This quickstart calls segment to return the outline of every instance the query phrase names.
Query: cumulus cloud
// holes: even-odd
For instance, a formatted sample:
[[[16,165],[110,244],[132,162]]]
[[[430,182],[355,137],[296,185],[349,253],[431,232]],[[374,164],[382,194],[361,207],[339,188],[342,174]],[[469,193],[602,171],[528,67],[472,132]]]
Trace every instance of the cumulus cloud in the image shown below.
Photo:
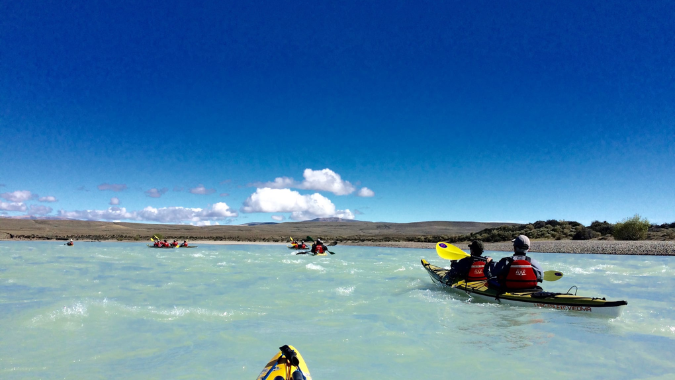
[[[207,195],[213,193],[217,190],[213,189],[207,189],[201,184],[196,187],[191,189],[190,188],[190,193],[195,194]]]
[[[57,202],[58,200],[53,196],[46,196],[44,197],[40,197],[39,200],[41,202]]]
[[[31,191],[25,190],[16,190],[18,191],[2,193],[1,192],[0,197],[5,199],[11,202],[22,202],[33,199],[37,198],[37,194],[33,194]]]
[[[269,188],[273,189],[294,188],[308,190],[323,191],[330,192],[336,195],[347,195],[352,193],[357,189],[348,181],[342,180],[342,176],[327,168],[322,170],[305,169],[303,173],[304,181],[298,182],[289,177],[277,177],[274,181],[262,183],[258,182],[250,185],[260,188]]]
[[[119,198],[115,197],[112,197],[110,200],[109,204],[112,205],[119,205],[120,201]]]
[[[45,206],[43,205],[30,205],[30,206],[27,212],[28,215],[46,215],[52,212],[54,210],[50,207]]]
[[[152,189],[145,191],[145,193],[148,197],[157,198],[161,197],[164,194],[169,190],[166,188],[159,189],[153,188]]]
[[[26,211],[26,206],[24,203],[20,202],[12,202],[8,203],[0,201],[0,210],[7,211]]]
[[[125,184],[113,184],[103,183],[97,187],[99,190],[104,191],[110,190],[111,191],[118,192],[123,191],[127,189],[127,185]]]
[[[372,197],[376,194],[373,191],[366,187],[363,187],[358,191],[356,195],[360,197]]]
[[[350,194],[355,191],[355,187],[348,181],[343,181],[340,175],[329,169],[317,170],[306,169],[303,173],[304,180],[300,187],[301,189],[324,191],[331,192],[337,195],[345,195]]]
[[[354,215],[348,210],[337,210],[334,204],[327,198],[318,193],[307,195],[302,195],[296,191],[285,189],[260,188],[245,200],[245,202],[240,211],[247,213],[260,212],[268,213],[291,212],[290,218],[294,220],[306,220],[324,217],[339,217],[347,219],[353,219]]]
[[[253,183],[252,186],[260,188],[282,189],[285,188],[298,187],[299,185],[295,180],[289,177],[279,177],[274,180],[275,181],[262,183],[260,182]]]
[[[271,218],[272,219],[276,221],[283,221],[285,219],[284,216],[280,215],[272,215]]]
[[[203,225],[207,221],[211,221],[224,220],[238,215],[237,211],[232,211],[226,203],[219,202],[206,209],[196,208],[172,207],[157,208],[147,207],[139,211],[129,211],[123,207],[110,207],[106,210],[91,210],[71,211],[59,210],[58,216],[72,219],[95,220],[124,220],[141,221],[165,223],[188,223],[198,225]]]

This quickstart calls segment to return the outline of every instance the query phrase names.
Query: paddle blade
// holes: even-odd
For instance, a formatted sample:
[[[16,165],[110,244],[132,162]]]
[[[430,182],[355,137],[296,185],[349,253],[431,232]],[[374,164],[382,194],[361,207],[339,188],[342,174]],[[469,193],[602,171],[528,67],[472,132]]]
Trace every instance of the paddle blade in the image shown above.
[[[307,236],[305,239],[305,241],[310,242],[314,242],[314,241],[311,236]]]
[[[335,246],[339,243],[336,241],[333,242],[327,245],[330,246]]]
[[[294,238],[290,237],[290,241],[293,241],[293,239]]]
[[[543,279],[546,281],[556,281],[562,278],[563,277],[563,273],[558,271],[550,270],[551,271],[546,271],[545,270]]]
[[[451,244],[443,242],[439,242],[436,246],[436,250],[438,255],[442,258],[449,260],[458,260],[467,257],[471,255],[463,251],[459,248]]]
[[[329,251],[328,252],[332,255],[334,255],[336,253]]]

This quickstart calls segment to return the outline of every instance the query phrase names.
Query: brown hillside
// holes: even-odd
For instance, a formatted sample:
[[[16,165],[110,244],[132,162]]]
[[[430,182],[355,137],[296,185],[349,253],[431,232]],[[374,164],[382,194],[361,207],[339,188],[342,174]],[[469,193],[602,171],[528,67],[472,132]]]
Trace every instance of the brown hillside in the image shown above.
[[[201,227],[181,225],[103,222],[67,220],[37,220],[0,218],[0,239],[52,239],[131,240],[147,240],[155,234],[162,234],[164,238],[175,239],[225,240],[244,241],[287,241],[290,236],[301,238],[308,236],[334,240],[373,241],[417,241],[423,238],[459,235],[465,234],[512,223],[448,222],[443,221],[407,223],[363,222],[359,221],[343,222],[291,222],[275,224],[264,224],[252,226],[240,225],[206,226]]]

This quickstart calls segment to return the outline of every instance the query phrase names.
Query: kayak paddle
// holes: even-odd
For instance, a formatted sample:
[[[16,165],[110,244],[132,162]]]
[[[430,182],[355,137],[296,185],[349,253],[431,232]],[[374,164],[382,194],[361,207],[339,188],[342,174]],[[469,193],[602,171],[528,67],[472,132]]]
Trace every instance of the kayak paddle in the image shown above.
[[[544,277],[542,278],[546,281],[556,281],[562,278],[563,277],[563,273],[558,271],[550,270],[544,272]]]
[[[439,242],[436,246],[436,250],[438,255],[442,258],[449,260],[459,260],[466,257],[471,256],[459,248],[451,244],[443,242]]]

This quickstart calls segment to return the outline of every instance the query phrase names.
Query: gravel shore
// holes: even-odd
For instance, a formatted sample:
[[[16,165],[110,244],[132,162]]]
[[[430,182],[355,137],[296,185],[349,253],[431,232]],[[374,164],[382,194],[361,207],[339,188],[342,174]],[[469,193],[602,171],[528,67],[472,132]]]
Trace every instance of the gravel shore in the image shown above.
[[[588,240],[584,241],[564,240],[558,240],[554,241],[533,241],[530,252],[553,253],[598,254],[627,255],[642,255],[675,256],[675,241],[620,241]],[[409,248],[424,248],[435,249],[435,243],[397,242],[340,242],[341,245],[375,246],[386,247]],[[503,251],[508,252],[512,251],[512,244],[509,242],[502,242],[498,243],[484,243],[485,251]],[[468,242],[460,242],[452,244],[468,251]]]

